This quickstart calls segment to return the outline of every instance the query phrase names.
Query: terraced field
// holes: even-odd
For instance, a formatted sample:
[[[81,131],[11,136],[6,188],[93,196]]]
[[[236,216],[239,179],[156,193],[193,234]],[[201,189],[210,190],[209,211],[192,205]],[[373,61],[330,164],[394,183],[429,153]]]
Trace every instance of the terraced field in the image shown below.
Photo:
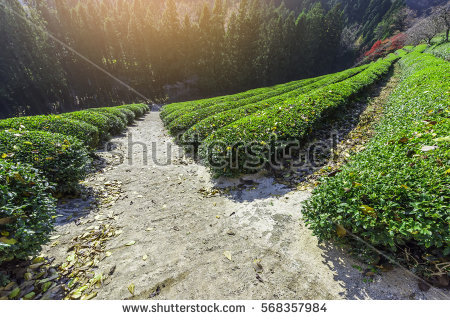
[[[261,168],[292,139],[299,140],[304,138],[329,114],[337,108],[343,107],[352,99],[386,75],[395,61],[400,57],[399,53],[373,63],[338,73],[279,86],[265,89],[265,93],[259,92],[250,98],[239,95],[235,95],[210,99],[205,105],[204,100],[169,105],[163,108],[161,116],[172,135],[182,135],[180,140],[185,143],[197,141],[202,143],[200,155],[207,165],[219,175],[227,175],[242,172],[254,172],[254,162]],[[279,147],[275,151],[269,145],[275,135]],[[254,148],[259,148],[255,155]]]

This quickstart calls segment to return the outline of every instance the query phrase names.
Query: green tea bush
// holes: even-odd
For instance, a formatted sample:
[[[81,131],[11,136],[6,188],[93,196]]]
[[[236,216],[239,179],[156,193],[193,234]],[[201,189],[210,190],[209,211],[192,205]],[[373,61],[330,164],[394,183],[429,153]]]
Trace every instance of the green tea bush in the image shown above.
[[[127,124],[127,125],[131,125],[134,121],[135,117],[135,113],[127,108],[118,106],[119,107],[115,107],[109,108],[115,110],[119,110],[120,112],[126,116]]]
[[[100,142],[108,140],[111,136],[111,132],[115,131],[115,126],[117,126],[117,119],[111,118],[106,115],[102,114],[98,112],[93,112],[88,109],[86,110],[73,112],[69,113],[65,113],[60,116],[66,118],[73,119],[85,122],[97,128],[98,129],[99,137]]]
[[[443,255],[450,255],[450,171],[449,167],[450,133],[449,91],[450,75],[450,63],[432,56],[414,51],[399,61],[403,72],[400,84],[390,96],[386,107],[384,116],[376,127],[376,134],[369,142],[363,151],[353,156],[350,161],[336,176],[324,179],[320,185],[314,190],[313,195],[302,212],[315,234],[322,240],[332,239],[344,242],[350,242],[351,238],[343,232],[341,227],[350,231],[380,249],[394,252],[406,246],[417,248],[435,255],[436,251]],[[338,227],[342,231],[337,235]]]
[[[119,107],[128,109],[134,113],[136,118],[138,118],[142,117],[145,113],[149,111],[147,105],[141,104],[133,104],[129,105],[124,105]]]
[[[164,124],[166,125],[170,123],[177,118],[187,113],[209,107],[217,104],[226,103],[232,103],[244,99],[250,98],[261,94],[265,94],[271,91],[276,90],[290,86],[302,85],[300,83],[305,80],[297,80],[292,82],[276,85],[271,87],[267,87],[255,89],[236,94],[217,97],[199,100],[190,101],[186,102],[176,103],[164,106],[161,111],[160,116]]]
[[[431,47],[424,52],[429,53],[437,57],[445,60],[450,61],[450,42],[446,42],[446,43],[438,45]]]
[[[55,133],[51,133],[40,131],[15,131],[5,130],[0,133],[0,156],[9,162],[18,163],[29,163],[35,168],[40,170],[50,182],[56,183],[58,192],[72,192],[77,190],[79,181],[85,178],[90,161],[86,147],[76,138]]]
[[[388,58],[379,60],[360,73],[346,80],[322,88],[296,98],[290,99],[282,105],[277,105],[263,110],[256,114],[241,119],[226,126],[211,134],[204,142],[200,150],[200,155],[217,174],[232,174],[250,171],[245,168],[248,163],[267,163],[275,151],[271,148],[267,148],[275,135],[278,144],[282,147],[285,141],[300,140],[304,138],[329,114],[337,108],[343,107],[363,90],[373,84],[389,71],[392,64],[399,57],[392,55]],[[250,155],[244,146],[249,147],[256,144],[265,149],[256,155]],[[229,161],[218,168],[216,164]]]
[[[0,265],[5,262],[15,259],[24,259],[39,252],[42,246],[48,239],[53,227],[53,217],[55,213],[55,199],[50,195],[51,188],[48,182],[39,174],[37,170],[26,164],[16,164],[0,160]]]
[[[343,71],[338,73],[311,79],[305,80],[302,85],[297,89],[275,97],[255,103],[215,114],[197,123],[182,135],[182,142],[187,142],[197,140],[202,141],[212,133],[229,124],[254,113],[278,104],[282,104],[289,99],[296,97],[330,84],[342,81],[360,72],[368,67],[368,65],[364,65],[356,68]]]
[[[91,148],[97,147],[99,140],[99,132],[97,128],[87,123],[73,119],[68,119],[60,115],[45,116],[40,116],[18,117],[0,120],[0,129],[13,129],[20,130],[24,129],[29,130],[45,131],[63,134],[67,136],[72,136],[77,138]]]
[[[164,123],[169,123],[174,119],[181,114],[205,107],[206,107],[222,102],[226,100],[231,101],[236,101],[240,99],[244,99],[263,92],[267,90],[267,88],[258,88],[235,94],[204,99],[198,100],[188,101],[169,104],[164,106],[161,111],[160,116]],[[171,119],[166,119],[172,112],[177,112],[177,116],[171,115]]]
[[[270,98],[279,96],[297,89],[315,80],[307,79],[308,80],[298,81],[293,84],[282,85],[277,88],[270,89],[263,93],[247,98],[236,101],[230,101],[226,100],[218,104],[208,107],[199,109],[182,115],[168,124],[167,127],[172,135],[176,135],[187,130],[188,129],[198,122],[212,115],[229,110],[238,108],[239,107],[266,100]]]
[[[127,126],[127,121],[126,117],[123,113],[118,110],[112,110],[108,108],[92,108],[87,110],[90,112],[98,113],[106,116],[109,120],[110,124],[109,128],[109,132],[113,135],[115,135],[119,134],[124,131]]]

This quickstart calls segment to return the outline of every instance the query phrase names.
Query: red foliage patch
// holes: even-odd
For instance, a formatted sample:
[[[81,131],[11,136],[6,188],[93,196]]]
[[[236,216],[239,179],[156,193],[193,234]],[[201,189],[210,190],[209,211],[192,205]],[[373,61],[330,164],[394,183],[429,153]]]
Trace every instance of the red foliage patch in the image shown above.
[[[384,40],[383,41],[379,40],[375,42],[370,50],[364,53],[364,57],[368,60],[375,60],[388,54],[394,52],[399,49],[403,47],[407,36],[403,33],[398,33],[398,34]]]

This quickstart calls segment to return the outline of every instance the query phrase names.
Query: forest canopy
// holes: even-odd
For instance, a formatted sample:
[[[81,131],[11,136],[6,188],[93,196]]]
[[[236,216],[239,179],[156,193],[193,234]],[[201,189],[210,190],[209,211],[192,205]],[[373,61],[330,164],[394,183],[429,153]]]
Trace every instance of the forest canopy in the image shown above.
[[[404,0],[389,1],[358,0],[298,1],[274,2],[254,0],[230,1],[215,1],[99,0],[95,1],[77,0],[4,0],[0,7],[1,43],[5,44],[0,53],[0,117],[21,114],[37,114],[67,111],[88,107],[134,102],[146,97],[152,100],[166,98],[168,86],[183,82],[189,89],[189,97],[201,97],[234,92],[333,72],[352,65],[361,47],[369,45],[379,37],[386,37],[403,26],[395,24],[396,14],[404,5]],[[350,35],[352,46],[342,43],[343,32]],[[132,87],[140,96],[112,78],[108,73]],[[53,37],[63,42],[68,48],[55,41]]]

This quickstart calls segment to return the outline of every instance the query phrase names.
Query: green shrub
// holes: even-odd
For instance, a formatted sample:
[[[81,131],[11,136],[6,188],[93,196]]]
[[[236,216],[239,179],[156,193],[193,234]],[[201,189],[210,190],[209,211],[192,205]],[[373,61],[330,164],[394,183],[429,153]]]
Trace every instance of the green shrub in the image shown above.
[[[48,180],[57,184],[57,190],[60,192],[72,192],[77,190],[79,181],[85,178],[90,160],[85,146],[76,138],[55,133],[51,133],[40,131],[13,131],[5,130],[0,133],[0,156],[7,161],[17,163],[28,163],[37,169],[41,170]]]
[[[93,112],[98,113],[104,115],[109,119],[110,123],[110,127],[109,131],[112,135],[116,135],[121,133],[124,131],[127,126],[127,120],[125,115],[118,110],[111,110],[107,108],[92,108],[87,110],[89,110],[89,112]]]
[[[213,132],[229,124],[254,113],[278,104],[282,104],[289,99],[299,96],[308,92],[330,84],[344,80],[360,72],[368,67],[368,65],[364,65],[356,68],[343,71],[338,73],[311,79],[305,80],[302,85],[297,89],[281,95],[272,98],[248,105],[233,109],[213,115],[197,123],[182,135],[182,142],[187,142],[196,140],[202,141]]]
[[[18,117],[0,120],[0,129],[11,129],[22,130],[20,129],[32,130],[45,131],[62,134],[75,137],[84,142],[88,146],[92,148],[98,147],[99,139],[99,133],[97,128],[87,123],[72,119],[68,119],[60,115],[46,116],[40,116]]]
[[[369,142],[363,151],[353,156],[350,160],[335,177],[325,179],[314,191],[303,212],[315,234],[322,240],[333,239],[349,243],[350,237],[337,236],[337,226],[341,226],[378,248],[394,252],[406,246],[419,248],[424,252],[431,252],[436,258],[436,251],[443,255],[450,255],[450,171],[449,167],[450,133],[449,91],[448,86],[450,79],[450,63],[432,56],[414,51],[399,61],[403,72],[400,84],[390,96],[384,116],[376,127],[376,134]]]
[[[136,118],[138,118],[142,117],[145,113],[149,111],[147,105],[141,104],[133,104],[129,105],[124,105],[119,107],[130,109],[128,110],[132,111],[134,113]]]
[[[170,104],[163,107],[161,111],[160,116],[164,124],[168,124],[180,116],[193,111],[198,110],[226,102],[227,103],[231,103],[236,102],[240,100],[250,98],[262,94],[267,94],[268,92],[289,86],[295,86],[305,80],[297,80],[291,82],[277,85],[270,87],[259,88],[250,90],[236,94],[228,95],[205,99]]]
[[[281,85],[276,88],[272,88],[264,92],[245,99],[240,99],[236,101],[230,101],[226,100],[214,105],[189,112],[182,115],[168,124],[167,127],[172,135],[176,135],[187,130],[198,122],[210,116],[218,113],[265,100],[270,98],[279,96],[297,89],[314,80],[308,79],[306,80],[298,81],[293,84],[291,83],[285,85]]]
[[[117,106],[119,107],[113,107],[108,109],[118,110],[123,114],[126,116],[127,124],[127,125],[131,125],[134,122],[135,116],[134,112],[128,109],[128,108]]]
[[[26,259],[28,256],[33,255],[40,251],[41,245],[47,242],[53,227],[53,217],[55,213],[55,199],[51,196],[49,183],[41,177],[37,170],[28,165],[10,163],[0,159],[0,265],[4,262],[10,261],[14,259]]]
[[[73,119],[85,122],[97,128],[99,135],[99,141],[107,141],[111,136],[111,132],[114,132],[117,125],[117,119],[111,118],[106,115],[102,114],[98,112],[93,112],[88,109],[86,110],[73,112],[69,113],[65,113],[60,116],[67,118]]]
[[[161,111],[160,116],[164,123],[168,123],[175,118],[172,114],[171,120],[166,120],[166,117],[175,111],[180,114],[184,112],[188,112],[197,109],[210,106],[221,102],[225,100],[234,101],[241,99],[247,98],[260,93],[264,92],[268,88],[259,88],[246,91],[241,93],[229,95],[197,100],[175,103],[169,104],[164,106]]]
[[[450,42],[446,42],[446,43],[438,45],[431,47],[424,52],[429,53],[437,57],[445,60],[450,61]]]
[[[293,99],[287,101],[282,105],[277,105],[263,110],[256,114],[243,118],[224,127],[215,132],[205,139],[200,151],[200,155],[217,174],[234,174],[240,172],[253,172],[254,170],[245,168],[250,163],[256,163],[263,164],[268,162],[274,155],[275,150],[269,146],[275,135],[279,147],[278,152],[282,151],[285,141],[300,140],[304,138],[329,114],[337,108],[343,107],[360,92],[371,85],[388,72],[392,64],[398,57],[393,55],[388,58],[379,60],[360,73],[346,80],[330,85]],[[262,149],[255,155],[249,155],[248,148],[257,145]],[[219,169],[216,163],[223,163]]]

